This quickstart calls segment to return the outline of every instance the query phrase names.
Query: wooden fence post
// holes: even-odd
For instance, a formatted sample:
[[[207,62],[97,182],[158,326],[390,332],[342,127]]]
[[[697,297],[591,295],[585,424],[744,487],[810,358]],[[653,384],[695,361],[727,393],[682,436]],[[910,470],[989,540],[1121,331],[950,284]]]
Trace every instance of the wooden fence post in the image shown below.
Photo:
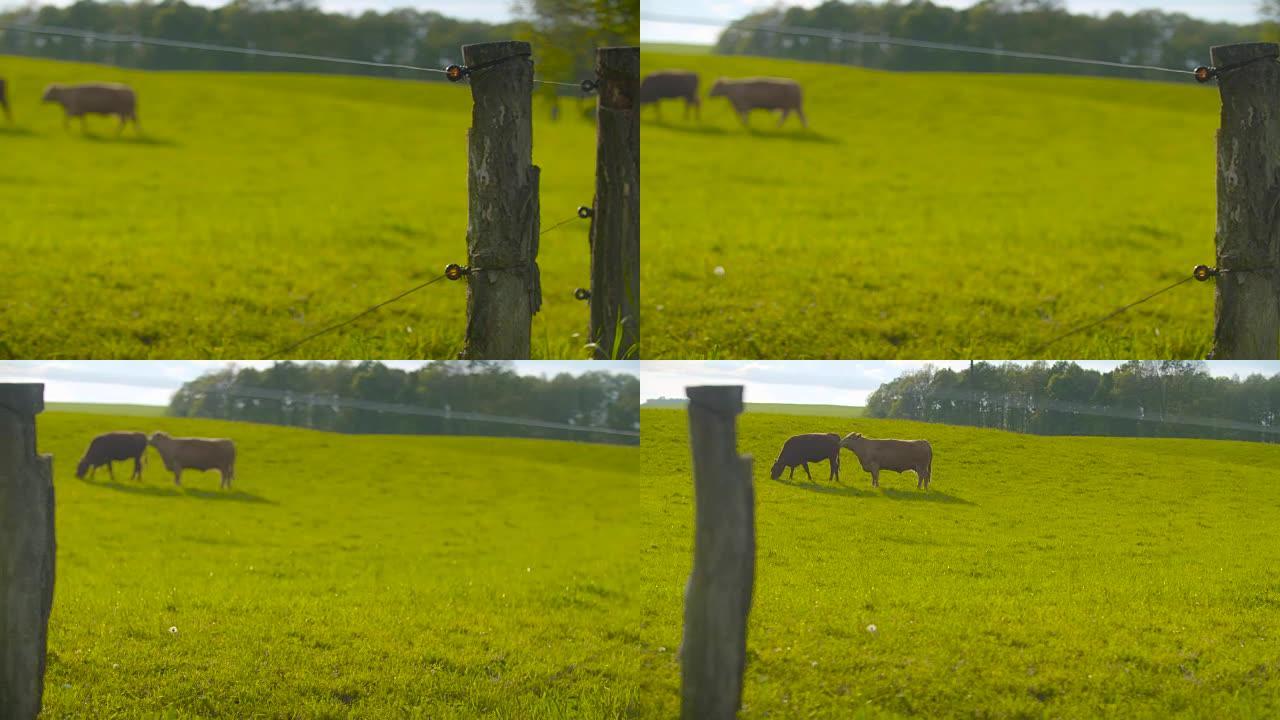
[[[1247,63],[1225,71],[1217,78],[1222,102],[1221,124],[1217,141],[1217,201],[1216,262],[1219,270],[1258,269],[1250,272],[1224,272],[1216,279],[1213,359],[1276,359],[1280,350],[1280,273],[1273,268],[1280,266],[1280,111],[1274,99],[1280,94],[1280,65],[1274,59],[1280,47],[1273,43],[1245,43],[1214,47],[1211,51],[1212,64],[1218,68]]]
[[[598,359],[637,358],[639,350],[640,294],[639,264],[640,248],[639,113],[636,106],[639,83],[639,47],[634,47],[598,48],[596,70],[598,81],[596,195],[590,231],[591,254],[590,337],[595,346],[594,357]]]
[[[43,408],[43,384],[0,384],[0,720],[33,720],[40,712],[45,670],[48,622],[52,604],[55,560],[54,503],[51,457],[37,455],[35,417]]]
[[[754,580],[755,554],[754,505],[751,458],[736,454],[736,419],[743,409],[741,386],[710,387],[687,387],[690,436],[694,470],[696,517],[694,564],[687,586],[682,649],[682,717],[686,720],[733,720],[740,708],[746,657],[746,633]]]
[[[541,307],[541,289],[537,264],[539,225],[539,168],[532,165],[532,99],[533,67],[527,42],[505,41],[462,46],[465,66],[475,68],[469,76],[474,103],[472,125],[468,133],[468,171],[469,209],[467,235],[468,265],[472,270],[467,289],[467,324],[463,359],[529,359],[532,315]]]

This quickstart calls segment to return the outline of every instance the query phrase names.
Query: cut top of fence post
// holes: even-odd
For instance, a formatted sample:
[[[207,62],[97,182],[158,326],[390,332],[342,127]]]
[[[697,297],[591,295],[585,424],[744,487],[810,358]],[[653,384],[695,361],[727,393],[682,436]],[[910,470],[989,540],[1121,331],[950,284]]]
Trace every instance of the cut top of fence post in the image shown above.
[[[1266,42],[1254,42],[1215,46],[1211,48],[1211,62],[1216,68],[1241,62],[1246,62],[1256,59],[1269,56],[1275,56],[1280,49],[1280,44]]]
[[[17,420],[20,426],[30,426],[34,424],[33,417],[44,411],[44,385],[40,383],[2,383],[0,387],[0,413],[7,413]],[[36,455],[35,438],[33,432],[28,439],[30,445],[24,451],[28,457]]]

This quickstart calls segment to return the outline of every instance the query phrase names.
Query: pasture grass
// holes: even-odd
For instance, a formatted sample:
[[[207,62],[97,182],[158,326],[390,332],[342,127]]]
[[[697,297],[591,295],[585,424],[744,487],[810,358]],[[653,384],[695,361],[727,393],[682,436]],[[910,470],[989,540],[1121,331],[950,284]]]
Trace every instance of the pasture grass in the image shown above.
[[[1219,99],[1213,86],[1062,76],[890,72],[764,58],[660,53],[644,48],[641,73],[678,66],[701,74],[702,121],[685,120],[678,101],[642,111],[645,354],[652,358],[1203,358],[1212,341],[1213,288],[1190,282],[1097,327],[1035,352],[1040,344],[1183,278],[1199,263],[1214,264],[1215,140]],[[716,77],[783,76],[803,85],[808,132],[793,117],[779,130],[774,117],[757,110],[745,130],[725,99],[705,96]]]
[[[742,718],[965,718],[1262,718],[1280,714],[1280,640],[1275,619],[1280,602],[1280,550],[1275,529],[1280,520],[1279,447],[1225,441],[1031,436],[979,429],[883,420],[833,420],[748,413],[739,418],[739,452],[753,456],[758,550]],[[642,695],[664,699],[663,716],[678,713],[679,665],[671,650],[680,644],[684,586],[691,564],[692,484],[685,412],[644,409],[643,471],[646,497],[635,513],[647,524],[642,636],[654,646],[644,663]],[[842,484],[827,481],[826,464],[814,466],[815,482],[768,479],[768,470],[785,438],[801,432],[854,432],[881,437],[928,438],[935,450],[931,491],[917,491],[915,474],[883,473],[877,490],[850,452],[842,451]]]
[[[613,446],[490,438],[351,436],[251,424],[167,418],[146,419],[48,412],[38,418],[39,449],[54,454],[59,573],[51,622],[44,718],[350,717],[355,718],[615,718],[643,712],[646,702],[637,692],[640,659],[638,585],[643,536],[631,508],[639,496],[638,449]],[[152,449],[142,483],[128,480],[128,467],[118,466],[113,484],[102,467],[92,481],[75,480],[73,468],[92,435],[117,428],[234,438],[239,446],[238,478],[231,492],[218,490],[217,473],[186,473],[183,490],[175,487]]]
[[[441,274],[447,263],[466,263],[467,197],[466,137],[472,104],[469,87],[439,82],[300,74],[157,72],[0,56],[0,75],[7,79],[16,124],[0,127],[0,189],[7,199],[0,229],[0,267],[15,268],[0,286],[0,358],[259,358]],[[455,358],[464,339],[466,287],[444,280],[287,355],[300,358]],[[588,223],[580,220],[542,236],[540,259],[545,304],[533,321],[533,358],[586,358],[587,309],[571,295],[589,279]],[[560,122],[551,122],[545,102],[534,100],[534,162],[542,167],[541,208],[544,229],[590,204],[594,191],[594,121],[582,117],[571,99]],[[116,136],[113,119],[91,118],[88,134],[63,130],[61,107],[39,104],[41,89],[50,82],[125,81],[137,89],[143,134]]]

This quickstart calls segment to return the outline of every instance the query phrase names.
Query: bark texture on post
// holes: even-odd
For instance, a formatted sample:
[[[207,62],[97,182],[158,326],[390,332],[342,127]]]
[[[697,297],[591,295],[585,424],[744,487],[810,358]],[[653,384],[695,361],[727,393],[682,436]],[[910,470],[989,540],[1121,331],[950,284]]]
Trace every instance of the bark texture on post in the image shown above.
[[[468,320],[462,357],[469,359],[527,359],[530,355],[531,321],[541,304],[540,278],[536,264],[539,228],[538,169],[532,165],[532,99],[533,66],[529,43],[511,41],[463,45],[464,64],[471,69],[498,60],[494,65],[475,70],[469,75],[474,103],[472,125],[468,133],[468,170],[469,210],[467,235],[468,265],[474,270],[468,281],[467,302]]]
[[[694,564],[687,586],[682,649],[682,717],[686,720],[733,720],[740,708],[746,657],[746,632],[753,591],[755,559],[754,495],[750,457],[739,457],[736,448],[736,418],[743,410],[741,386],[687,388],[690,435],[696,495],[696,520]]]
[[[1212,63],[1217,68],[1258,60],[1222,73],[1217,79],[1223,106],[1217,142],[1217,201],[1216,260],[1219,270],[1259,269],[1251,272],[1226,272],[1217,276],[1213,359],[1276,359],[1280,350],[1280,271],[1280,238],[1276,237],[1280,216],[1280,108],[1275,101],[1280,94],[1280,65],[1273,59],[1280,47],[1272,43],[1249,43],[1215,47],[1211,51]]]
[[[48,622],[52,604],[55,566],[54,505],[51,457],[37,455],[35,417],[43,408],[43,384],[0,384],[0,720],[32,720],[40,712],[46,656]]]
[[[639,47],[619,47],[598,49],[596,70],[598,80],[596,197],[590,233],[591,253],[590,338],[595,344],[595,359],[638,359],[640,328],[640,291],[639,268],[640,246],[639,115],[637,102],[639,83]]]

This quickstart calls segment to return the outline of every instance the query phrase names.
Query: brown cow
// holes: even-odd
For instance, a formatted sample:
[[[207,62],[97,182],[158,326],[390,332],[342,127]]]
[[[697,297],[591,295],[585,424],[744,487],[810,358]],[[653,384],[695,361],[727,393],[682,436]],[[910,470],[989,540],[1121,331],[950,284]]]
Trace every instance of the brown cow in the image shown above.
[[[778,481],[785,467],[790,469],[789,479],[794,479],[794,467],[802,466],[809,480],[813,481],[808,465],[809,462],[829,461],[831,473],[829,479],[839,482],[839,464],[840,438],[836,433],[826,434],[804,434],[793,436],[785,442],[781,452],[771,469],[771,478]]]
[[[927,440],[874,439],[866,437],[858,433],[851,433],[840,442],[840,446],[851,450],[858,458],[862,468],[871,474],[874,488],[879,486],[878,479],[880,470],[888,470],[901,473],[910,470],[916,471],[918,478],[917,489],[927,489],[931,478],[932,448]]]
[[[230,489],[234,474],[234,468],[236,453],[234,442],[228,439],[196,438],[175,438],[163,432],[155,432],[150,437],[150,444],[158,450],[167,469],[174,473],[175,485],[181,486],[181,473],[186,469],[193,469],[202,471],[219,470],[221,477],[220,488]]]
[[[140,432],[110,432],[98,436],[93,439],[79,463],[76,470],[76,477],[83,480],[87,472],[92,477],[100,466],[107,465],[112,482],[115,481],[112,462],[133,459],[134,467],[131,479],[141,480],[143,463],[148,441],[146,435]]]
[[[128,121],[133,121],[135,130],[140,132],[136,110],[137,103],[134,91],[126,85],[103,83],[71,85],[54,84],[47,87],[41,101],[61,104],[65,110],[64,127],[69,127],[70,119],[77,116],[81,121],[82,131],[86,129],[84,116],[90,114],[113,115],[119,117],[120,122],[117,133],[122,132]]]
[[[639,90],[639,102],[641,106],[652,103],[659,118],[661,118],[660,101],[664,99],[684,99],[684,117],[688,119],[691,107],[700,119],[700,99],[698,95],[699,79],[697,73],[681,70],[667,70],[653,73],[643,78]]]
[[[6,84],[4,79],[0,77],[0,109],[3,109],[7,121],[12,123],[12,116],[7,99]]]
[[[798,83],[790,79],[768,78],[750,78],[733,80],[720,78],[713,85],[710,92],[711,97],[725,96],[739,115],[744,126],[748,125],[748,113],[754,109],[782,110],[778,125],[780,128],[792,111],[796,112],[803,126],[807,129],[807,122],[802,107],[802,90]]]

